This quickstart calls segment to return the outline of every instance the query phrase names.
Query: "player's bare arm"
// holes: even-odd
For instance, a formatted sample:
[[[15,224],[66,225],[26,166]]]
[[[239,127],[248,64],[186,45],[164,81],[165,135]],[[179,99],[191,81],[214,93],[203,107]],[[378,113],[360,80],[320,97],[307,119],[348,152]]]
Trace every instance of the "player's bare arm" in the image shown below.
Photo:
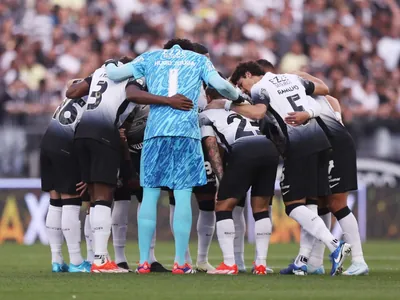
[[[307,73],[306,72],[296,71],[297,72],[293,72],[293,74],[297,75],[302,78],[309,81],[313,82],[315,87],[313,92],[312,95],[328,95],[329,93],[329,88],[322,80]]]
[[[335,98],[329,95],[327,95],[326,98],[334,111],[340,113],[341,113],[341,109],[340,104],[338,100],[338,99]]]
[[[68,88],[66,92],[66,97],[72,99],[80,98],[85,96],[88,95],[90,87],[90,83],[89,79],[90,77],[83,79],[78,79],[72,80],[71,84]]]
[[[207,150],[207,152],[211,166],[213,170],[216,175],[219,182],[221,181],[223,174],[223,166],[222,159],[220,153],[219,148],[216,137],[210,136],[203,138],[203,142]]]
[[[134,102],[138,104],[149,104],[168,105],[176,109],[188,111],[193,108],[193,102],[189,99],[184,96],[179,94],[169,97],[160,96],[156,95],[140,90],[136,85],[129,84],[126,89],[127,100]]]

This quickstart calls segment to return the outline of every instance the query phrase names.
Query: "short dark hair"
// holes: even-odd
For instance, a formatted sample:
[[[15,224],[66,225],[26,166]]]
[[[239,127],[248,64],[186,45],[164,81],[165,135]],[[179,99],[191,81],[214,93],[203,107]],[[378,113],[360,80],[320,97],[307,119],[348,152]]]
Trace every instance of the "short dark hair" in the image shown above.
[[[119,61],[124,64],[126,64],[132,61],[134,59],[131,57],[127,56],[123,56],[119,58]]]
[[[171,49],[174,45],[178,45],[184,50],[194,51],[194,47],[192,42],[190,40],[186,39],[171,39],[165,44],[164,45],[164,49]]]
[[[198,43],[193,43],[194,51],[195,52],[199,54],[200,54],[204,55],[209,53],[208,48],[202,44]]]
[[[260,65],[265,73],[269,71],[271,71],[275,70],[275,68],[273,64],[267,60],[265,59],[260,59],[256,60],[256,63]]]
[[[235,85],[236,85],[240,78],[245,77],[246,72],[248,72],[253,75],[256,76],[260,76],[265,75],[265,73],[259,64],[258,64],[254,61],[247,61],[249,62],[245,62],[238,64],[231,77],[231,82]]]

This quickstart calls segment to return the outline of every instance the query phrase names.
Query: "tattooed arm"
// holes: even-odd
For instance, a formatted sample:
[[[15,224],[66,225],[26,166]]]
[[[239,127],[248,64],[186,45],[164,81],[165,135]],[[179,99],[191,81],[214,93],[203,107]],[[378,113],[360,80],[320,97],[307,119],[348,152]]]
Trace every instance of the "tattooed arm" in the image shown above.
[[[223,174],[223,166],[222,159],[220,153],[219,148],[216,137],[214,136],[208,136],[203,139],[203,140],[208,156],[209,161],[213,170],[217,177],[219,183],[221,181]]]

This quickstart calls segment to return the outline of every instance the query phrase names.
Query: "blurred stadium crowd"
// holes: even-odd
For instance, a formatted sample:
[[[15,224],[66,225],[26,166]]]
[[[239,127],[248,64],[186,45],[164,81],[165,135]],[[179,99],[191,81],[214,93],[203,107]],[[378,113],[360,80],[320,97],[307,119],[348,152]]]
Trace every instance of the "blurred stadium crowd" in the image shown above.
[[[0,176],[38,176],[38,147],[40,138],[55,108],[63,97],[65,85],[68,79],[87,76],[107,59],[124,55],[134,56],[148,50],[162,47],[164,41],[174,36],[185,37],[205,44],[210,50],[212,61],[221,72],[228,76],[239,61],[262,58],[267,59],[279,67],[282,72],[302,69],[324,79],[331,89],[331,94],[341,100],[344,120],[355,138],[360,155],[400,160],[400,0],[391,0],[1,0],[0,6],[0,134],[2,138],[0,150]]]

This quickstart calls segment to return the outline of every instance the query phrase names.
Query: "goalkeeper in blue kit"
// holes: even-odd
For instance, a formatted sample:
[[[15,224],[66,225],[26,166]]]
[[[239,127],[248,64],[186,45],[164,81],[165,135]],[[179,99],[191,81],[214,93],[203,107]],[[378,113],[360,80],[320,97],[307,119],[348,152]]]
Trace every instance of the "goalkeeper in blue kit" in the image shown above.
[[[144,77],[150,93],[163,96],[171,96],[177,94],[181,94],[193,101],[193,109],[189,111],[180,111],[167,106],[157,105],[151,105],[145,133],[141,160],[140,181],[143,188],[143,200],[138,218],[140,261],[136,272],[142,274],[151,272],[148,260],[151,241],[156,226],[157,204],[162,187],[167,187],[173,190],[176,203],[173,225],[175,241],[175,260],[172,272],[176,274],[186,274],[194,272],[192,267],[185,262],[185,252],[188,246],[192,220],[191,201],[192,187],[207,184],[198,118],[198,99],[202,82],[214,87],[222,96],[241,103],[242,99],[235,87],[221,77],[207,57],[193,52],[193,44],[188,40],[176,39],[168,41],[163,50],[157,50],[144,53],[128,64],[118,67],[112,61],[107,63],[107,76],[112,80],[118,81],[131,77],[140,78]]]

